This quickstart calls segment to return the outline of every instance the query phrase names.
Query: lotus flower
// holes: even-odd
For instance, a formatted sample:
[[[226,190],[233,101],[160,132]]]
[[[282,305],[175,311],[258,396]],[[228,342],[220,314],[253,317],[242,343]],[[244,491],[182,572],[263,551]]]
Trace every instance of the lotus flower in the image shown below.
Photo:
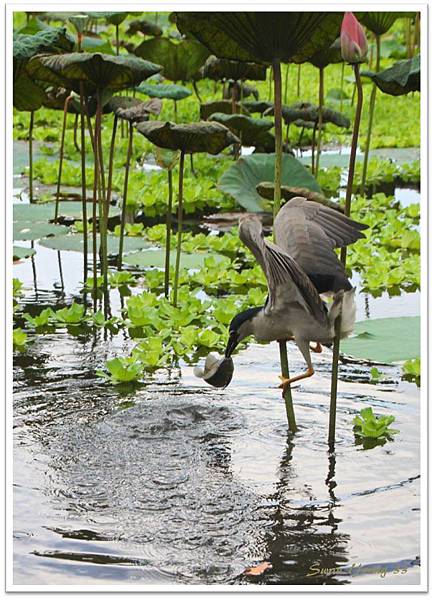
[[[368,45],[365,33],[362,27],[352,12],[346,12],[342,22],[340,39],[341,41],[341,54],[343,59],[350,64],[354,64],[364,62],[368,52]]]

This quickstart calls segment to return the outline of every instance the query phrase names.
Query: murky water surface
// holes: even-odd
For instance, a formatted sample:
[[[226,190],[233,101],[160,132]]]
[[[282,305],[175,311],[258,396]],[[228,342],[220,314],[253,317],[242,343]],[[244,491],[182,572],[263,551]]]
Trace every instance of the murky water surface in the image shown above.
[[[293,388],[299,432],[288,438],[284,405],[277,388],[279,369],[278,344],[253,345],[235,356],[235,375],[228,390],[213,390],[194,377],[192,367],[182,364],[179,370],[158,372],[149,385],[131,389],[104,384],[94,373],[109,357],[130,351],[132,341],[120,334],[104,342],[100,331],[95,338],[59,332],[32,337],[27,352],[16,356],[14,371],[14,583],[19,584],[385,584],[419,584],[419,393],[415,385],[400,382],[400,367],[384,367],[385,382],[372,386],[368,366],[353,364],[340,367],[336,450],[330,455],[327,444],[331,351],[315,356],[316,376]],[[36,258],[16,265],[13,274],[25,283],[24,309],[37,313],[46,306],[58,307],[79,296],[82,262],[81,254],[51,251],[36,244]],[[355,413],[365,406],[372,406],[377,414],[395,414],[398,434],[393,442],[367,450],[355,445],[351,422]],[[358,299],[358,319],[419,314],[419,294],[407,294],[398,298]],[[242,571],[263,561],[271,562],[272,568],[259,578],[247,578]],[[287,345],[292,373],[303,370],[302,357],[292,344]],[[119,294],[112,293],[112,308],[119,308]]]

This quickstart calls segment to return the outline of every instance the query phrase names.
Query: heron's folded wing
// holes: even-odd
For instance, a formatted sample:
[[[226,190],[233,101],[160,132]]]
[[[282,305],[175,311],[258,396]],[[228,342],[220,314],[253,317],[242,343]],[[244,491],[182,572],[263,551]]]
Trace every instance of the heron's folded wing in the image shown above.
[[[326,317],[326,311],[319,295],[309,278],[297,264],[293,258],[276,245],[264,239],[261,222],[257,217],[253,216],[241,218],[239,228],[239,235],[244,244],[250,249],[264,272],[266,277],[269,291],[269,308],[279,307],[289,302],[298,302],[319,321],[323,321]]]
[[[275,227],[276,243],[288,253],[309,276],[327,276],[336,277],[342,280],[346,280],[345,270],[335,253],[334,248],[344,247],[364,237],[362,230],[368,227],[363,224],[359,223],[332,209],[301,197],[296,197],[287,202],[280,210],[275,220]]]

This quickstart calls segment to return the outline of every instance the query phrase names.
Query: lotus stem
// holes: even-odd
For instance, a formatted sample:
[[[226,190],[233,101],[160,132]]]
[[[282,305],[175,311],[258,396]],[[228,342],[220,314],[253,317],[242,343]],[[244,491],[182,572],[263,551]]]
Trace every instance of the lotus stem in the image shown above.
[[[78,142],[78,126],[79,118],[79,114],[78,112],[75,116],[73,131],[73,141],[75,149],[79,152],[81,151]]]
[[[319,68],[319,98],[318,131],[317,147],[316,154],[315,177],[318,177],[320,160],[321,148],[321,143],[323,124],[323,117],[324,95],[324,68]]]
[[[116,55],[119,56],[119,24],[116,24],[115,29],[116,27]]]
[[[288,84],[289,76],[289,69],[290,67],[289,62],[286,66],[285,79],[284,102],[285,106],[287,103]]]
[[[34,117],[34,111],[31,111],[30,114],[29,128],[28,139],[29,163],[29,200],[31,204],[33,201],[33,139]]]
[[[341,93],[340,97],[339,112],[342,112],[343,104],[343,98],[344,90],[343,92],[344,82],[344,77],[345,63],[343,60],[341,67],[341,72],[340,89]]]
[[[174,116],[176,123],[177,121],[177,102],[175,98],[174,100]]]
[[[369,154],[375,107],[376,95],[377,87],[373,81],[370,98],[369,111],[368,127],[365,150],[363,164],[361,187],[361,194],[364,194],[369,160]],[[381,50],[381,36],[377,34],[375,35],[376,41],[376,63],[375,70],[378,74],[380,70]]]
[[[59,271],[59,276],[62,294],[62,299],[64,296],[64,283],[62,266],[61,259],[61,252],[59,251],[57,251],[57,256]]]
[[[83,233],[83,274],[84,282],[86,282],[88,270],[87,266],[88,254],[88,242],[87,219],[87,209],[86,186],[86,164],[85,129],[84,114],[85,110],[84,101],[83,83],[80,81],[80,118],[81,140],[81,175],[82,197],[82,211]]]
[[[171,247],[170,243],[171,239],[172,212],[173,194],[173,183],[172,170],[168,168],[168,205],[166,223],[166,244],[165,267],[165,274],[164,293],[166,298],[170,297],[169,296],[169,288],[170,266],[170,253]]]
[[[193,89],[198,100],[201,105],[202,103],[202,99],[201,99],[197,83],[196,81],[192,81]]]
[[[236,90],[235,81],[234,84],[232,86],[231,92],[232,110],[232,114],[236,114],[237,112],[237,101]]]
[[[131,121],[129,124],[129,134],[127,154],[127,159],[125,168],[124,187],[123,191],[122,208],[121,217],[118,262],[117,266],[119,270],[121,270],[123,259],[124,229],[125,230],[126,213],[128,186],[129,174],[132,151],[133,133],[133,124]]]
[[[106,201],[106,215],[108,219],[109,206],[111,201],[112,191],[113,164],[114,162],[114,153],[116,136],[118,120],[118,116],[114,115],[111,140],[109,157],[108,174],[107,188]]]
[[[281,67],[279,59],[275,59],[272,64],[272,68],[274,83],[274,118],[275,140],[275,170],[274,193],[273,222],[280,208],[281,198],[281,178],[282,156],[282,90]],[[292,401],[292,393],[289,385],[284,394],[285,405],[288,425],[291,432],[296,431],[296,424]],[[288,378],[289,376],[289,371],[286,342],[279,342],[281,368],[282,376]]]
[[[66,128],[68,111],[68,107],[71,96],[69,95],[65,100],[64,104],[63,119],[60,148],[59,163],[57,182],[56,193],[55,212],[55,216],[54,220],[56,224],[58,220],[61,180],[64,155],[64,145]]]
[[[272,87],[273,75],[273,71],[271,67],[269,74],[269,88],[268,97],[268,101],[271,101],[272,95]]]
[[[316,135],[317,123],[314,124],[314,125],[312,137],[311,150],[311,170],[313,176],[315,172],[315,155]]]
[[[301,64],[298,64],[297,79],[297,95],[298,99],[300,97],[301,87]]]
[[[190,156],[190,166],[192,175],[193,175],[196,179],[197,175],[194,168],[193,153],[191,153]]]
[[[103,295],[104,315],[106,319],[108,315],[108,285],[107,234],[107,227],[105,217],[106,210],[105,207],[105,192],[103,178],[104,167],[103,166],[102,145],[101,132],[102,112],[101,93],[98,88],[96,93],[97,103],[95,129],[95,140],[96,156],[99,168],[99,176],[97,181],[99,216],[100,250],[101,274],[103,278]]]
[[[363,89],[360,74],[360,64],[354,64],[354,70],[357,92],[357,103],[355,116],[350,156],[348,177],[346,189],[345,211],[345,215],[349,217],[351,213],[351,204],[357,147],[360,125],[363,101]],[[338,372],[339,352],[341,325],[341,317],[339,316],[335,322],[335,336],[333,346],[332,378],[331,383],[331,397],[329,419],[329,425],[328,442],[330,447],[334,448],[335,438],[337,397]],[[346,262],[346,250],[345,246],[341,251],[341,261],[345,267]]]
[[[95,313],[97,310],[97,192],[99,176],[99,163],[97,154],[96,141],[94,137],[93,141],[94,165],[93,195],[92,206],[92,261],[93,283],[93,309]],[[88,115],[88,126],[90,123],[90,118]],[[89,130],[92,140],[92,135]]]
[[[176,259],[175,270],[174,289],[173,304],[176,308],[177,304],[178,294],[179,274],[181,252],[182,236],[183,214],[183,188],[184,166],[185,152],[183,149],[180,156],[179,175],[178,209],[178,225],[177,242]]]

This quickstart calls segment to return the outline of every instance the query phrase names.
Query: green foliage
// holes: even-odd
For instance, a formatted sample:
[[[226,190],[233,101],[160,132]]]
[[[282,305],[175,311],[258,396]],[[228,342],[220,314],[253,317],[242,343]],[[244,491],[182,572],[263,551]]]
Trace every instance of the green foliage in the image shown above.
[[[13,298],[15,299],[21,296],[23,292],[22,293],[23,283],[17,278],[13,278]]]
[[[415,358],[417,359],[409,360],[405,361],[402,367],[402,379],[412,382],[416,383],[417,386],[420,387],[420,379],[421,375],[420,358]]]
[[[61,324],[80,324],[85,320],[86,316],[86,309],[84,306],[73,301],[70,307],[66,307],[62,309],[57,310],[54,314],[56,321]]]
[[[384,438],[389,439],[395,434],[399,433],[399,430],[391,429],[388,426],[395,421],[395,417],[391,415],[378,417],[375,416],[371,407],[368,407],[361,410],[359,415],[353,418],[354,431],[356,436],[362,438],[368,438],[377,439]]]
[[[24,351],[27,341],[27,334],[20,328],[14,328],[13,331],[13,346],[14,350]]]
[[[131,357],[118,357],[107,361],[105,365],[110,374],[109,380],[113,384],[131,383],[139,381],[143,373],[143,367],[141,362]],[[107,377],[106,373],[100,370],[96,373],[102,377]]]
[[[23,316],[27,323],[32,327],[36,329],[46,327],[52,322],[56,319],[56,315],[50,307],[41,311],[39,315],[33,317],[33,316],[28,313],[24,313]]]

